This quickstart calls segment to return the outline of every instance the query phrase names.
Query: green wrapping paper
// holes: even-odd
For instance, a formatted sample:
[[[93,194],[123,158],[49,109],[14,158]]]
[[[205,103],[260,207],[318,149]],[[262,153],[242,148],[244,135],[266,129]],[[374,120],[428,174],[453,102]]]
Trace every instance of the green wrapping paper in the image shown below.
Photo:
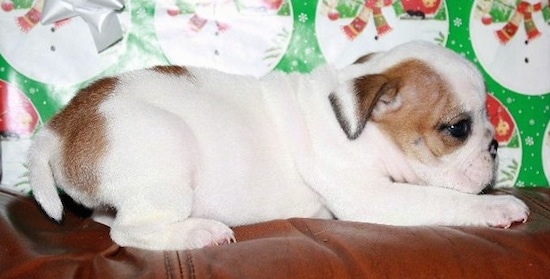
[[[343,67],[365,53],[385,50],[400,43],[419,39],[445,46],[463,55],[475,63],[485,75],[489,96],[487,105],[499,145],[499,162],[496,185],[521,187],[548,186],[550,175],[550,10],[547,0],[480,0],[472,1],[428,0],[232,0],[125,0],[125,7],[116,14],[122,30],[122,40],[98,53],[89,24],[81,17],[77,16],[42,25],[44,2],[62,0],[0,0],[0,131],[2,147],[2,186],[25,192],[29,190],[26,176],[25,155],[33,133],[71,98],[78,89],[99,77],[160,64],[180,64],[215,68],[223,71],[260,77],[272,71],[308,72],[320,65],[328,63]]]

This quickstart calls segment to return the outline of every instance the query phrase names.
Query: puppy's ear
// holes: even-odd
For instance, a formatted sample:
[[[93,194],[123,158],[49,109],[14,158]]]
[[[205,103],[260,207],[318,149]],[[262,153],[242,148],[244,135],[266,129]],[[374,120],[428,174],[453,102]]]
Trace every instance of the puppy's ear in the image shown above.
[[[378,100],[375,101],[374,106],[371,111],[367,118],[370,117],[374,121],[379,121],[387,114],[397,110],[402,106],[402,98],[400,94],[398,94],[400,85],[399,79],[393,79],[387,81],[379,90],[377,93]]]
[[[375,53],[370,53],[366,55],[364,55],[355,60],[352,64],[362,64],[366,63],[374,57],[377,53],[373,52]]]
[[[380,74],[371,74],[362,76],[354,79],[339,88],[329,96],[330,103],[338,121],[341,127],[349,139],[353,140],[359,137],[363,130],[368,119],[372,117],[374,119],[380,118],[388,112],[398,109],[401,105],[401,101],[398,95],[399,81],[394,79],[390,79],[384,75]]]

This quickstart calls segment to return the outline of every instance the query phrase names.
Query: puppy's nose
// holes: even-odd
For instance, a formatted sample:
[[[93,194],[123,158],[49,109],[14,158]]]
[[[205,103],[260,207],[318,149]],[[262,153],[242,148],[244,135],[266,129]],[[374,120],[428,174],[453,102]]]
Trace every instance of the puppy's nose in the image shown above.
[[[497,141],[494,139],[493,139],[490,144],[489,147],[489,152],[492,158],[495,159],[497,155],[498,145],[498,141]]]

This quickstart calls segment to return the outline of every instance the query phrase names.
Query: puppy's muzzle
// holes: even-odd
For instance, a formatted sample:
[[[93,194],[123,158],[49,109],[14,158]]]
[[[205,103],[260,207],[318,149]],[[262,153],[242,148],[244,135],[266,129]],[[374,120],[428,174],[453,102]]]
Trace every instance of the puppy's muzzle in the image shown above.
[[[493,139],[490,144],[489,147],[489,152],[493,160],[495,159],[497,155],[498,145],[498,141],[494,139]]]

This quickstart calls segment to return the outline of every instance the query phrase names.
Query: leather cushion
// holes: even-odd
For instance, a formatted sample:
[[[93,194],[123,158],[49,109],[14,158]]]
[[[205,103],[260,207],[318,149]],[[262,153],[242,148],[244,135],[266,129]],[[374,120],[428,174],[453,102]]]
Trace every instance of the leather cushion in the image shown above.
[[[546,188],[500,190],[495,192],[513,194],[526,201],[531,210],[530,220],[524,224],[516,224],[508,229],[469,227],[430,226],[400,227],[330,220],[302,219],[278,220],[234,228],[238,243],[187,251],[150,251],[119,247],[110,240],[108,228],[91,220],[88,213],[66,202],[64,222],[58,224],[51,220],[41,211],[33,200],[7,191],[0,191],[0,278],[230,278],[357,278],[361,277],[416,278],[546,278],[550,273],[550,190]]]

